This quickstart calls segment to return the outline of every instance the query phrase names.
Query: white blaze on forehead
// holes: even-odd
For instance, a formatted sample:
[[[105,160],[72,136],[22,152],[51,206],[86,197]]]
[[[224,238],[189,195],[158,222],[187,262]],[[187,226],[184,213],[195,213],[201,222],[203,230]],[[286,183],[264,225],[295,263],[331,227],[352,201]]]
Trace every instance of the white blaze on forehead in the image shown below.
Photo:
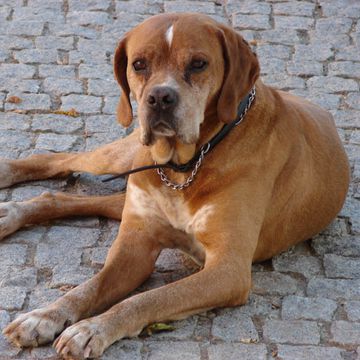
[[[170,48],[172,43],[173,37],[173,25],[172,25],[167,29],[166,34],[166,40],[168,43],[168,44]]]

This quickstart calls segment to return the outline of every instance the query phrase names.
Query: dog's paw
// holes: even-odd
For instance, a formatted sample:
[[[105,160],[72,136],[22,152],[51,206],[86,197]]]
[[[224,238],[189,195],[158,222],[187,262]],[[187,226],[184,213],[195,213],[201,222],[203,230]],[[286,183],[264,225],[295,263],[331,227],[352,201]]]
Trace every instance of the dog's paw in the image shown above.
[[[55,342],[54,346],[59,355],[60,355],[66,359],[79,359],[96,358],[101,356],[106,348],[110,345],[106,336],[106,332],[103,326],[98,322],[93,319],[87,319],[79,322],[66,329]]]
[[[12,169],[10,165],[10,161],[2,158],[0,158],[0,189],[8,187],[14,184],[14,175]]]
[[[7,236],[7,235],[11,234],[17,230],[24,225],[23,220],[23,212],[19,204],[15,202],[9,202],[5,203],[0,203],[0,240]]]
[[[29,313],[20,315],[18,318],[11,323],[3,330],[3,334],[7,337],[9,341],[19,347],[35,347],[53,341],[56,335],[62,331],[66,325],[67,319],[58,312],[45,309],[41,309],[39,310],[35,310]]]

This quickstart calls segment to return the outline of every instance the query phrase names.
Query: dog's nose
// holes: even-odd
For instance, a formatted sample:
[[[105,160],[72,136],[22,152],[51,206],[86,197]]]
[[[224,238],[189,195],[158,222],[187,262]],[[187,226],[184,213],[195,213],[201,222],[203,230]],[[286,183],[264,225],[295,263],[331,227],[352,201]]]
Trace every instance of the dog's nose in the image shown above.
[[[154,87],[150,92],[147,98],[147,103],[149,107],[153,109],[158,111],[167,110],[172,110],[177,105],[178,101],[178,95],[176,91],[172,88],[163,86]]]

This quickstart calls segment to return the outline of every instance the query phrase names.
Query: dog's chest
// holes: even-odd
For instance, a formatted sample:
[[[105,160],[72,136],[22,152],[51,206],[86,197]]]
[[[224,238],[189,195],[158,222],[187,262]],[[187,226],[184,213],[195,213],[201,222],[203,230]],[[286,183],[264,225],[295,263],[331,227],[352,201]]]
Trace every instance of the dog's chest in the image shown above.
[[[213,212],[213,205],[208,204],[201,207],[195,211],[191,211],[188,205],[181,196],[174,194],[169,195],[168,191],[164,191],[154,188],[149,193],[130,183],[130,188],[128,188],[133,209],[138,215],[149,217],[155,217],[170,224],[174,228],[185,232],[189,234],[193,234],[199,231],[203,231],[206,227],[209,218]]]

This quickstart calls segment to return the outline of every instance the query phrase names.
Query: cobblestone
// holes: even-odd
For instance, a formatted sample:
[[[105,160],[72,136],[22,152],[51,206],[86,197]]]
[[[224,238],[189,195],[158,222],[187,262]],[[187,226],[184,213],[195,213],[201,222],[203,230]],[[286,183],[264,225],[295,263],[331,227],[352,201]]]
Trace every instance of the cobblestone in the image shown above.
[[[349,320],[352,321],[360,321],[360,301],[350,301],[345,304],[345,309]]]
[[[119,96],[120,92],[117,84],[115,80],[113,79],[106,80],[98,79],[89,79],[88,82],[88,91],[90,95],[95,95],[99,96],[104,95],[115,95]]]
[[[346,101],[346,103],[351,107],[355,109],[360,110],[360,94],[358,93],[351,93],[347,96]]]
[[[50,285],[52,287],[58,287],[66,285],[75,286],[79,285],[83,283],[89,279],[94,275],[94,270],[89,268],[79,267],[68,267],[63,265],[65,264],[61,264],[53,267],[53,273],[52,279]]]
[[[30,127],[30,121],[29,116],[13,113],[0,113],[0,130],[28,130]]]
[[[325,298],[309,298],[294,296],[289,296],[284,298],[282,305],[282,320],[297,320],[301,319],[308,320],[314,320],[331,321],[333,317],[334,313],[337,308],[336,302]]]
[[[275,272],[263,272],[258,273],[253,273],[253,289],[254,293],[259,294],[284,295],[293,294],[297,292],[298,288],[298,284],[296,280],[290,276]]]
[[[0,278],[0,287],[13,286],[17,287],[21,287],[32,290],[36,286],[37,282],[37,268],[29,268],[27,267],[23,269],[20,267],[9,266],[7,267],[0,267],[1,271]]]
[[[320,340],[320,332],[316,322],[296,320],[292,321],[268,320],[264,326],[264,338],[271,342],[285,343],[298,344],[319,344]]]
[[[30,49],[26,49],[20,51],[14,52],[14,58],[21,63],[56,63],[57,59],[58,59],[58,55],[56,50],[48,50]]]
[[[5,105],[5,111],[16,110],[14,109],[27,110],[49,110],[51,103],[50,96],[46,94],[33,94],[19,93],[14,95],[18,96],[21,100],[21,102],[17,104],[15,103],[11,103],[7,102]],[[9,95],[13,96],[14,94]],[[8,95],[7,100],[9,97]]]
[[[267,348],[263,345],[258,345],[236,344],[230,344],[232,345],[224,344],[216,344],[218,345],[213,345],[208,348],[209,360],[239,360],[237,359],[246,360],[267,360]]]
[[[322,297],[336,300],[341,299],[349,299],[360,300],[360,280],[329,279],[313,278],[309,280],[307,291],[309,296]]]
[[[63,245],[62,243],[53,245],[42,243],[37,246],[37,249],[35,259],[35,265],[40,268],[45,267],[49,267],[51,268],[59,264],[65,267],[69,266],[70,263],[72,267],[80,265],[82,253],[81,249],[74,249],[70,252],[68,251],[68,247]]]
[[[308,30],[313,26],[314,22],[315,21],[311,18],[296,16],[275,16],[274,20],[276,29],[282,29],[286,30],[289,29],[304,30]]]
[[[261,2],[254,2],[249,0],[238,2],[240,1],[234,0],[230,0],[226,1],[227,11],[231,13],[236,13],[238,12],[244,14],[259,14],[270,15],[271,11],[271,7],[270,4]]]
[[[309,61],[325,61],[332,57],[334,54],[333,50],[330,48],[332,47],[327,44],[324,44],[316,46],[310,45],[297,45],[293,48],[295,48],[294,59],[296,62]]]
[[[53,93],[57,95],[67,95],[73,93],[82,93],[83,91],[83,83],[79,80],[64,79],[50,78],[46,78],[43,83],[43,87],[46,92]]]
[[[263,82],[302,96],[328,109],[333,115],[351,162],[352,184],[346,203],[338,218],[325,230],[311,240],[266,262],[253,266],[253,286],[248,302],[243,306],[212,311],[171,323],[177,330],[114,343],[100,360],[180,359],[218,360],[247,359],[251,360],[277,358],[285,360],[351,360],[360,359],[360,282],[359,278],[360,238],[360,100],[359,96],[360,62],[360,4],[352,0],[316,0],[307,1],[285,0],[200,0],[194,1],[166,0],[2,0],[0,7],[0,157],[16,158],[42,152],[91,150],[124,136],[128,132],[116,122],[115,113],[120,91],[113,74],[113,56],[116,45],[126,31],[153,14],[165,11],[192,11],[205,13],[222,22],[238,28],[259,56]],[[99,270],[118,231],[118,222],[94,217],[89,218],[61,219],[38,226],[31,226],[8,237],[0,244],[0,330],[19,313],[40,307],[57,299],[73,286],[87,279]],[[51,180],[19,185],[0,191],[0,201],[29,199],[47,190],[68,191],[75,193],[110,193],[122,187],[123,181],[105,185],[98,179],[86,173],[59,181]],[[159,256],[154,274],[139,290],[147,290],[181,278],[189,274],[177,252],[166,250]],[[0,334],[0,360],[53,360],[56,355],[50,346],[22,351],[10,345]],[[72,108],[79,112],[79,118],[54,114],[54,109],[68,110]],[[6,100],[13,95],[19,96],[23,102],[14,105]]]
[[[288,64],[287,69],[288,73],[292,75],[301,76],[305,76],[322,75],[323,73],[323,66],[321,63],[313,61],[303,61],[301,62],[293,62]]]
[[[328,254],[324,256],[324,262],[325,272],[328,278],[339,278],[356,279],[360,277],[360,259],[354,259],[346,257],[342,257],[337,255],[332,254]]]
[[[109,16],[108,14],[104,12],[79,11],[75,11],[70,13],[67,17],[68,20],[75,24],[83,25],[87,26],[88,25],[92,25],[96,26],[103,25],[110,22]]]
[[[45,288],[47,289],[35,289],[30,296],[29,303],[29,310],[31,310],[48,305],[56,300],[62,295],[63,295],[63,292],[57,289],[49,289]]]
[[[67,37],[47,36],[40,36],[35,39],[35,44],[36,48],[41,49],[53,49],[66,50],[70,50],[74,48],[74,38],[72,37]]]
[[[81,95],[69,95],[61,97],[62,105],[62,109],[69,110],[73,108],[77,111],[83,113],[98,113],[101,109],[102,101],[100,97]]]
[[[305,16],[312,17],[315,9],[315,4],[304,2],[300,2],[294,3],[296,2],[288,3],[275,3],[273,6],[275,16],[276,15],[290,15]]]
[[[351,77],[360,78],[360,63],[356,63],[349,61],[344,61],[340,62],[334,62],[329,64],[329,75],[348,77]]]
[[[303,274],[306,278],[310,278],[317,275],[321,272],[321,262],[318,258],[310,256],[299,255],[295,254],[293,255],[286,253],[275,257],[272,262],[275,270],[281,272],[293,272]]]
[[[0,77],[3,78],[19,78],[23,79],[28,78],[32,78],[34,75],[36,70],[34,66],[30,65],[20,64],[11,64],[6,63],[0,65]]]
[[[142,346],[142,342],[130,341],[123,341],[116,343],[103,355],[102,360],[116,360],[120,359],[133,360],[142,360],[141,352]]]
[[[215,12],[215,6],[213,2],[211,1],[195,1],[197,2],[187,0],[183,1],[176,0],[174,1],[165,1],[164,4],[165,8],[165,12],[198,12],[208,14],[214,14]]]
[[[51,77],[56,78],[71,78],[69,79],[75,78],[75,66],[71,65],[40,65],[39,68],[39,76],[45,78]]]
[[[27,21],[20,20],[16,21],[13,21],[8,24],[7,25],[7,29],[6,33],[9,35],[15,35],[38,36],[42,34],[44,26],[44,22],[42,21]]]
[[[349,322],[345,321],[334,321],[331,327],[332,341],[340,345],[358,345],[360,336],[360,323]]]
[[[278,357],[283,360],[309,360],[307,359],[315,360],[322,360],[326,359],[337,360],[341,360],[343,359],[341,355],[341,349],[336,348],[332,347],[326,347],[304,346],[300,346],[278,345]]]
[[[24,288],[20,287],[1,287],[0,290],[0,308],[6,310],[20,310],[22,307],[24,303],[26,295],[26,291]]]
[[[0,35],[0,41],[2,45],[2,48],[19,50],[33,47],[33,41],[30,39],[25,38],[18,36],[8,36]]]
[[[48,242],[50,244],[56,245],[57,243],[62,242],[64,247],[71,248],[77,248],[90,247],[95,245],[99,237],[100,233],[99,229],[92,229],[75,227],[63,226],[53,226],[47,234]]]
[[[249,15],[235,14],[233,24],[235,28],[240,29],[271,29],[269,16],[265,15]]]
[[[307,81],[308,88],[322,89],[323,91],[333,93],[345,91],[358,91],[359,87],[355,80],[351,79],[345,79],[340,77],[320,76],[314,76]]]
[[[45,134],[40,134],[36,142],[35,148],[57,152],[61,152],[70,151],[78,140],[78,136],[68,135],[63,135],[47,133]]]
[[[312,241],[312,246],[319,255],[323,255],[329,253],[333,253],[338,255],[347,256],[360,256],[360,242],[359,237],[353,236],[348,236],[336,237],[332,238],[319,236],[319,237]]]
[[[255,342],[259,340],[258,334],[252,321],[249,316],[241,312],[241,310],[235,309],[236,310],[231,309],[219,315],[214,319],[213,324],[212,333],[215,338],[220,339],[224,341],[242,341],[251,340]]]
[[[108,65],[104,66],[105,65],[84,65],[84,64],[79,66],[79,77],[82,78],[99,79],[106,80],[110,79],[109,80],[113,81],[114,77],[113,74],[113,70],[112,66]]]
[[[69,10],[72,11],[84,11],[86,10],[91,11],[98,10],[102,10],[104,11],[108,9],[111,3],[111,0],[93,0],[85,2],[81,0],[69,0]]]
[[[153,342],[148,345],[150,349],[150,354],[148,358],[150,360],[177,360],[180,358],[184,360],[200,360],[200,349],[198,343],[188,342],[184,342],[180,343],[174,342]]]
[[[26,254],[27,248],[25,245],[15,244],[0,244],[0,262],[2,266],[5,265],[24,265],[26,260]]]
[[[83,124],[82,120],[79,118],[75,118],[63,115],[47,114],[36,114],[33,118],[31,127],[33,131],[38,131],[45,132],[49,131],[57,133],[72,133],[82,128]]]

